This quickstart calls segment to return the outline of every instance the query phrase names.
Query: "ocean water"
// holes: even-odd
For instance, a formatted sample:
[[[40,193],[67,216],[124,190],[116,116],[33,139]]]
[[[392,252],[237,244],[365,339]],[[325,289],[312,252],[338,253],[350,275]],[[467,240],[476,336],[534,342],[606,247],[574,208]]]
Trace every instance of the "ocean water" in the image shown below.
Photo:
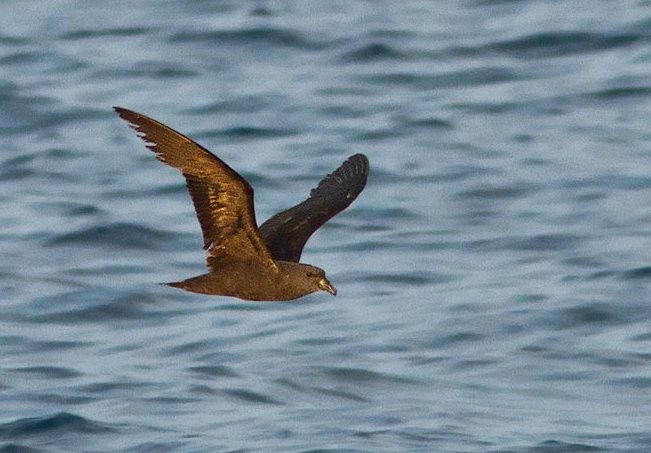
[[[261,1],[105,2],[5,0],[0,7],[0,452],[210,452],[225,451],[290,452],[466,452],[651,451],[651,3],[647,0],[596,1],[552,0]],[[204,272],[200,231],[181,175],[158,162],[110,108],[121,105],[157,118],[206,145],[254,185],[259,222],[305,198],[320,179],[353,153],[364,152],[372,164],[368,186],[352,206],[323,227],[308,243],[302,260],[325,268],[339,295],[315,294],[290,303],[259,303],[196,295],[157,285]]]

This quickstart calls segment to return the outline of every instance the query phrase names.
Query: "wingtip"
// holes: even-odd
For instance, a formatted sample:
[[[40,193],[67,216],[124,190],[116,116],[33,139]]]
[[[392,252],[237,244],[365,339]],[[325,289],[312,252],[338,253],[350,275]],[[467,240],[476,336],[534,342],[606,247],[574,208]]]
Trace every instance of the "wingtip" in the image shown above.
[[[144,134],[141,130],[142,126],[139,122],[141,118],[148,118],[143,115],[135,111],[125,108],[117,106],[113,106],[114,110],[121,119],[125,121],[130,128],[136,131],[139,137],[145,139],[143,138]]]
[[[356,176],[368,176],[369,172],[369,161],[366,155],[358,153],[351,156],[345,161],[332,173],[349,178],[353,178]]]
[[[356,153],[348,158],[347,160],[352,161],[358,161],[363,163],[367,166],[369,162],[368,158],[365,154],[361,153]]]
[[[349,157],[346,162],[349,162],[355,166],[353,168],[355,173],[360,174],[366,175],[368,176],[370,168],[369,161],[368,157],[364,154],[358,153]]]
[[[126,121],[131,122],[130,118],[138,115],[137,113],[131,110],[121,107],[117,106],[113,106],[112,108],[118,115],[119,116]]]
[[[351,202],[362,191],[366,184],[369,173],[369,160],[364,154],[358,153],[351,156],[347,159],[335,170],[324,178],[310,193],[312,197],[318,197],[327,196],[327,194],[338,193],[343,194],[347,200]]]

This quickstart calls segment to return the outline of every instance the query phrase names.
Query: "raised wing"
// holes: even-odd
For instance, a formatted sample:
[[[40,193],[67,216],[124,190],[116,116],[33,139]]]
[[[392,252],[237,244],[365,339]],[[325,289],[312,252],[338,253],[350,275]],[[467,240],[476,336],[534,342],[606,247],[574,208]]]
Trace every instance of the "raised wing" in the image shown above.
[[[219,262],[233,258],[242,259],[258,259],[268,266],[277,269],[270,252],[260,236],[257,227],[253,203],[253,190],[247,181],[220,159],[203,147],[180,133],[157,121],[139,113],[118,107],[113,107],[119,116],[126,121],[146,143],[147,148],[154,152],[159,160],[181,171],[185,178],[203,234],[204,246],[208,254],[208,266],[214,268]]]
[[[350,205],[364,188],[366,184],[369,171],[369,163],[367,157],[362,154],[355,154],[347,159],[342,165],[322,180],[316,188],[312,190],[309,198],[297,205],[273,216],[260,226],[259,232],[275,260],[299,262],[305,244],[311,235],[327,221]]]

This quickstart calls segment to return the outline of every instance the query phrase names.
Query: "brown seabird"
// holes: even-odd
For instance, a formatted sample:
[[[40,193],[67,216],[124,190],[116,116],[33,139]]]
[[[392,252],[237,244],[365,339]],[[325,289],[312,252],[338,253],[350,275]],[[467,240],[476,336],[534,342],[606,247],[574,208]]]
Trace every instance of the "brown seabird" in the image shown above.
[[[327,279],[323,270],[317,267],[299,262],[304,245],[312,234],[328,220],[351,204],[365,186],[369,170],[368,159],[362,154],[356,154],[347,159],[339,168],[324,178],[305,201],[272,217],[258,228],[253,203],[253,189],[245,179],[220,159],[205,148],[180,133],[157,121],[142,114],[119,107],[113,107],[119,116],[129,123],[159,160],[179,170],[185,178],[203,234],[204,248],[207,252],[208,273],[167,285],[202,294],[230,296],[246,300],[267,301],[291,300],[321,290],[336,295],[337,290]]]

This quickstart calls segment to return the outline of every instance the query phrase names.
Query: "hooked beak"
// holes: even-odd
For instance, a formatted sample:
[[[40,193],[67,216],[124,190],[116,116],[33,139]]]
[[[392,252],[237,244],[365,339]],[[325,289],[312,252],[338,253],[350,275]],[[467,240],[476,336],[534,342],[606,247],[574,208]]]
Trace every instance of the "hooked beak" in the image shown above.
[[[327,279],[323,278],[319,281],[318,285],[320,289],[329,293],[333,295],[337,295],[337,290]]]

